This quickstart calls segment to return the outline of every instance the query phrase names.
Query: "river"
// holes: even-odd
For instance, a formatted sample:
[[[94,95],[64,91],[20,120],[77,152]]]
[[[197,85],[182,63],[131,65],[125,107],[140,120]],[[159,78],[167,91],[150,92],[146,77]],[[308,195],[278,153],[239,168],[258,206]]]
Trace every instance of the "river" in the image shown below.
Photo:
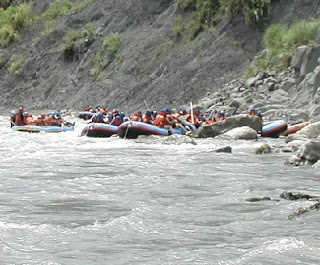
[[[100,139],[77,136],[86,123],[76,118],[68,118],[76,123],[76,130],[72,132],[36,134],[10,131],[8,117],[0,116],[0,264],[66,264],[70,265],[89,264],[267,264],[320,264],[320,212],[311,212],[294,219],[288,219],[288,215],[299,208],[311,205],[311,201],[290,201],[281,199],[279,195],[284,191],[302,192],[312,195],[319,195],[320,172],[309,167],[295,167],[284,165],[284,161],[290,154],[281,152],[264,155],[255,155],[254,150],[261,142],[266,141],[272,145],[284,145],[284,139],[251,141],[225,141],[214,139],[195,139],[196,145],[183,140],[152,137],[136,141],[119,139],[115,137]],[[246,202],[247,198],[267,196],[278,200],[254,202]],[[232,154],[211,152],[217,148],[228,145],[232,147]]]

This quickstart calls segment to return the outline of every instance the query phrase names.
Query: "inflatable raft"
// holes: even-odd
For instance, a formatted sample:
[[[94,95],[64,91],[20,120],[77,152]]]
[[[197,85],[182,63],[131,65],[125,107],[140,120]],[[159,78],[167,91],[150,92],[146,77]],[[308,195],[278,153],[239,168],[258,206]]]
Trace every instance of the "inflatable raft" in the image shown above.
[[[74,130],[74,126],[66,126],[62,127],[58,126],[45,126],[27,125],[24,125],[20,126],[14,126],[13,125],[12,130],[16,131],[31,132],[59,132],[68,131],[72,131]]]
[[[87,125],[86,126],[82,131],[80,135],[80,136],[97,137],[109,137],[112,135],[117,134],[118,127],[113,125],[101,123],[91,123]]]
[[[153,135],[168,136],[172,134],[183,134],[183,132],[181,128],[173,128],[171,132],[169,129],[163,128],[145,123],[141,122],[138,122],[128,121],[123,123],[118,127],[117,134],[122,138],[132,139],[136,139],[139,135]]]
[[[275,121],[263,126],[261,130],[261,136],[266,137],[278,138],[281,134],[287,130],[288,126],[288,122],[284,120],[278,120],[280,121]]]
[[[91,119],[91,117],[95,114],[97,114],[92,112],[86,111],[82,111],[80,112],[79,113],[78,117],[82,119],[87,120]]]
[[[296,132],[300,130],[310,124],[310,122],[302,122],[304,123],[300,123],[293,125],[288,126],[287,130],[281,135],[286,136],[287,136]]]

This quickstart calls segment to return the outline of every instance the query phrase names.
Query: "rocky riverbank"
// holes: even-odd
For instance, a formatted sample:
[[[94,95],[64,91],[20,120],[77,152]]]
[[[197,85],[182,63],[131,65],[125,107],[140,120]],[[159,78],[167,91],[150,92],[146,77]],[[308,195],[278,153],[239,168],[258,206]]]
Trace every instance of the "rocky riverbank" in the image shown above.
[[[240,78],[232,80],[230,83],[224,85],[219,91],[211,93],[199,101],[198,107],[209,113],[215,113],[222,110],[226,112],[229,116],[238,111],[245,112],[252,107],[262,112],[264,121],[270,121],[282,119],[286,120],[292,124],[309,121],[312,123],[295,134],[290,135],[285,139],[286,143],[284,150],[288,152],[297,152],[286,163],[293,165],[312,164],[314,168],[319,168],[320,150],[320,44],[314,44],[312,45],[298,47],[287,71],[279,72],[273,71],[263,72],[251,78],[245,80]],[[206,126],[200,129],[197,134],[198,137],[213,137],[227,132],[238,127],[247,126],[257,131],[260,125],[258,119],[244,115],[239,115],[233,117],[222,124],[216,125]],[[244,130],[238,138],[243,139],[248,139],[248,131]],[[254,135],[249,139],[255,139]]]

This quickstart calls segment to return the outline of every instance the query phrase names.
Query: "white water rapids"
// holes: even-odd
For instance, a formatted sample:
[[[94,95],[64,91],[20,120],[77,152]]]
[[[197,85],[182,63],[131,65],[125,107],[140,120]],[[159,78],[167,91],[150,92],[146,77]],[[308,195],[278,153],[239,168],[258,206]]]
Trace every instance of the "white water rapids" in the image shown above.
[[[89,264],[281,264],[320,264],[320,212],[311,212],[289,221],[288,215],[299,208],[311,205],[311,201],[289,201],[279,198],[280,193],[287,190],[319,196],[320,173],[316,170],[308,167],[294,167],[284,165],[285,159],[290,155],[282,152],[256,156],[253,149],[262,142],[267,141],[272,145],[284,144],[284,139],[251,141],[224,141],[216,139],[195,139],[197,146],[175,139],[167,141],[159,136],[136,141],[119,139],[115,137],[100,139],[77,136],[86,123],[70,116],[69,120],[76,122],[76,131],[59,133],[35,133],[13,132],[9,127],[9,118],[0,115],[0,264],[66,264],[70,265]],[[279,200],[254,202],[246,202],[247,198],[267,196]],[[227,145],[232,146],[232,154],[210,152],[215,149]]]

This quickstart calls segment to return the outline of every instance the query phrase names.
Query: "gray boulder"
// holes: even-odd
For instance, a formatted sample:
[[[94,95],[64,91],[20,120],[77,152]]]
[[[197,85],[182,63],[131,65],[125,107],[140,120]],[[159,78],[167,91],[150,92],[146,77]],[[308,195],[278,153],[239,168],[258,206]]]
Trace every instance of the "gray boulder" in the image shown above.
[[[235,128],[225,133],[224,136],[228,137],[229,138],[235,139],[252,140],[257,139],[257,131],[247,126],[243,126],[241,127]]]
[[[302,160],[304,160],[312,163],[316,163],[320,158],[320,142],[315,140],[309,140],[299,148],[297,152],[297,156]]]
[[[258,154],[266,154],[271,153],[271,149],[270,145],[266,144],[268,143],[265,143],[261,144],[257,149],[256,147],[255,153]]]
[[[306,138],[313,139],[317,138],[320,134],[320,121],[318,122],[312,123],[298,131],[296,134],[305,136]]]
[[[233,117],[228,117],[226,120],[214,123],[215,124],[201,126],[198,130],[197,129],[196,135],[201,138],[214,137],[221,134],[226,133],[226,132],[238,127],[247,126],[253,129],[257,132],[261,130],[262,124],[261,120],[257,117],[255,116],[251,116],[244,114],[240,114],[242,115],[231,116]]]

